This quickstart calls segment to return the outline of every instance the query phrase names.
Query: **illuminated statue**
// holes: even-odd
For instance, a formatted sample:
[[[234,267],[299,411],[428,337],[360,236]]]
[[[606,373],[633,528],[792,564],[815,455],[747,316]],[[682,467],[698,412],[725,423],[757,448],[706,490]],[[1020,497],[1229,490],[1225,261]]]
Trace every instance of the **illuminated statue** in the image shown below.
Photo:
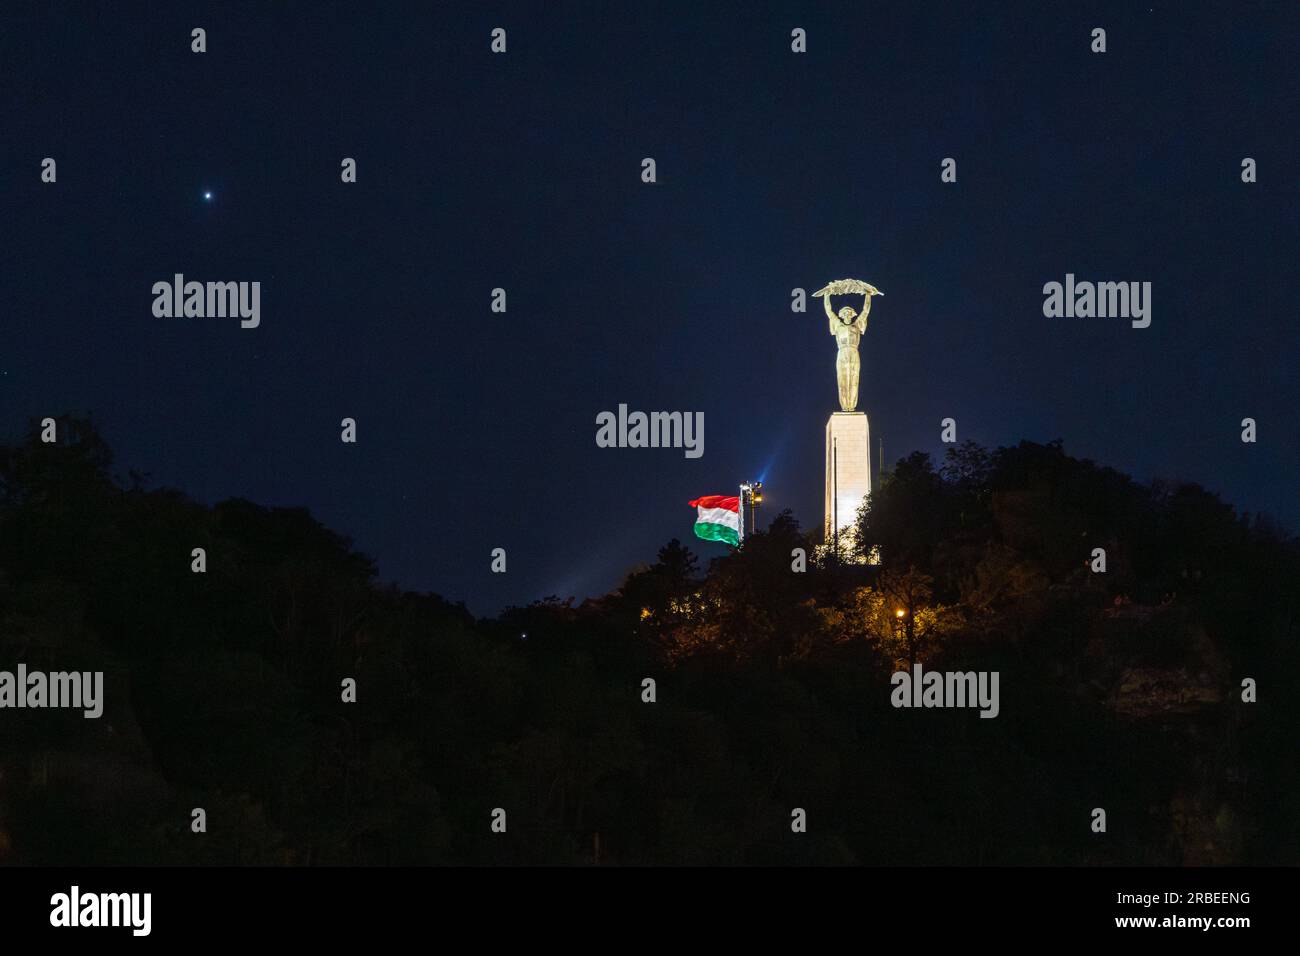
[[[829,321],[830,333],[835,336],[838,347],[836,368],[839,396],[842,412],[853,412],[856,408],[858,395],[860,364],[858,349],[859,341],[867,326],[872,296],[883,294],[873,286],[859,280],[844,279],[832,282],[814,294],[815,297],[822,297],[825,311]],[[841,308],[837,314],[831,308],[830,297],[837,294],[863,294],[863,309],[860,314],[848,306]]]

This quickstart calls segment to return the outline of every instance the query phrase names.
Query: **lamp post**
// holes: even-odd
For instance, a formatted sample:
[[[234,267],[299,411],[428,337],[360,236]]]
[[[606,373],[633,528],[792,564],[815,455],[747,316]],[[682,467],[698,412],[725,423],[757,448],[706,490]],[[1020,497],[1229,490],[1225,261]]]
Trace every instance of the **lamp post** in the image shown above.
[[[758,505],[762,503],[762,489],[763,485],[761,481],[747,481],[740,484],[740,510],[741,540],[744,536],[746,508],[747,505],[749,510],[749,528],[751,533],[756,528],[757,522],[756,513]]]
[[[745,535],[746,513],[746,505],[751,489],[751,483],[747,482],[742,482],[739,487],[740,492],[738,513],[739,521],[739,541],[743,544]]]
[[[904,636],[903,632],[907,611],[900,607],[895,610],[894,615],[893,628],[896,641],[903,640]],[[909,644],[908,657],[910,667],[911,661],[910,646]]]

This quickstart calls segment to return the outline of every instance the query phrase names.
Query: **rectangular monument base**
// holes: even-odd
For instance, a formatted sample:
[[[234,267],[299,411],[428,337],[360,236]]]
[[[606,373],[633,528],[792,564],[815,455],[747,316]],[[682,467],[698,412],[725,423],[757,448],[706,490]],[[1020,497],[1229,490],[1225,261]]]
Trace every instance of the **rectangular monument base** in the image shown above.
[[[859,509],[871,492],[871,465],[869,423],[865,412],[841,412],[831,414],[826,427],[825,528],[825,544],[832,549],[837,548],[844,559],[851,559],[856,539],[855,531]]]

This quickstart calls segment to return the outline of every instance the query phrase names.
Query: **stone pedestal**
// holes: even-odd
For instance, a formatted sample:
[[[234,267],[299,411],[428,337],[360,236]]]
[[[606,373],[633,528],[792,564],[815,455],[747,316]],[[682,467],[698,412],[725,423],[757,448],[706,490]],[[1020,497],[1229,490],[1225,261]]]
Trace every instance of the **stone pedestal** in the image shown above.
[[[871,471],[870,438],[867,415],[863,412],[835,412],[829,418],[826,428],[825,512],[825,542],[828,547],[833,546],[837,530],[841,553],[851,553],[858,510],[871,491]]]

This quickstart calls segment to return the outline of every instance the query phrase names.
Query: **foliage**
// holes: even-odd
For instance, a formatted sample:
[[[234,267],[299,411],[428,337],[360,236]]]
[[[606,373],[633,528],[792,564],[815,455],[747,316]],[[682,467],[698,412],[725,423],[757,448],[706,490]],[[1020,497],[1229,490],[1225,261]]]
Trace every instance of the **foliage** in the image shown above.
[[[1248,520],[1196,486],[1144,484],[1066,454],[1059,444],[953,449],[940,469],[919,452],[898,463],[859,516],[860,544],[883,559],[879,567],[825,561],[792,571],[792,550],[815,548],[788,512],[701,571],[699,559],[676,539],[608,596],[579,603],[552,598],[481,621],[445,599],[377,584],[374,564],[305,512],[231,500],[211,506],[111,475],[112,455],[90,421],[63,419],[57,446],[29,440],[0,450],[0,666],[105,671],[107,705],[98,722],[65,712],[5,711],[0,718],[0,863],[591,863],[639,863],[1300,863],[1293,729],[1297,704],[1275,688],[1295,685],[1300,548],[1265,519]],[[930,669],[998,670],[1005,698],[996,721],[965,711],[891,709],[889,674],[915,661]],[[1086,814],[1095,798],[1129,825],[1124,840],[1089,841]],[[1270,697],[1267,722],[1238,696],[1241,677],[1255,676]],[[191,807],[207,809],[210,831],[200,839],[189,831]],[[491,808],[508,809],[509,839],[490,833]],[[808,810],[810,833],[790,834],[790,808]],[[1092,547],[1107,549],[1108,573],[1088,570]],[[341,678],[357,679],[358,703],[340,702]],[[190,572],[191,548],[207,549],[207,573]],[[644,679],[656,681],[656,703],[642,702]]]

